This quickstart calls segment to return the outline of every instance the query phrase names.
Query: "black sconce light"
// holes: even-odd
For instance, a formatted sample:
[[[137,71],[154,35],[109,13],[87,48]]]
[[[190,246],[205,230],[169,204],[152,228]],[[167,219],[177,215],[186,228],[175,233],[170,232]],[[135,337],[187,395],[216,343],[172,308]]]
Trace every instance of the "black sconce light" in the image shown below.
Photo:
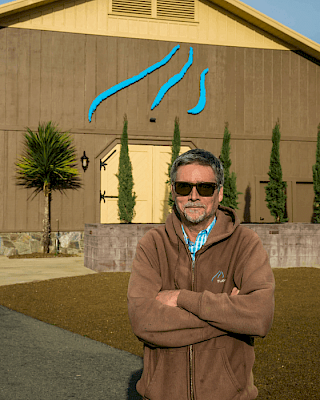
[[[85,173],[86,169],[87,170],[89,162],[89,158],[86,155],[84,150],[83,155],[81,158],[82,167]]]
[[[150,122],[156,122],[156,118],[150,118]]]

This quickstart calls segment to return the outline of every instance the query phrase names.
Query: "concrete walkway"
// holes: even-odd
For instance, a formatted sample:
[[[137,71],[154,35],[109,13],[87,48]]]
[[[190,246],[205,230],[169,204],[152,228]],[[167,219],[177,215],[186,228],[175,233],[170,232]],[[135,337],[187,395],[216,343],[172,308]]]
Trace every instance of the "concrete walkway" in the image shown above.
[[[10,259],[4,256],[0,256],[0,286],[28,282],[65,277],[77,276],[97,273],[85,267],[84,266],[84,257],[68,257],[50,258]]]
[[[84,400],[137,400],[141,398],[136,391],[135,386],[141,375],[143,362],[141,358],[130,353],[116,349],[106,345],[34,319],[6,308],[0,305],[0,400],[65,400],[69,399]],[[84,267],[82,257],[47,259],[10,259],[0,255],[0,285],[5,285],[71,276],[75,276],[96,273]]]

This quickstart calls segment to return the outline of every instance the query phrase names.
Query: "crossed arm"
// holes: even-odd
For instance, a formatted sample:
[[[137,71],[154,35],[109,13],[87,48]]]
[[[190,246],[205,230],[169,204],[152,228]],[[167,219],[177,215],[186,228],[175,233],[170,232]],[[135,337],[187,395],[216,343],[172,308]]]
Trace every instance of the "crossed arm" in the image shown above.
[[[160,301],[162,304],[167,305],[173,307],[177,307],[177,300],[181,290],[165,290],[159,292],[156,298],[156,300]],[[231,296],[237,295],[239,292],[239,288],[238,290],[235,286],[231,292]]]
[[[141,245],[138,249],[133,265],[128,290],[128,306],[129,316],[134,333],[143,341],[152,346],[179,347],[199,342],[223,335],[229,332],[257,336],[265,336],[271,326],[273,314],[274,303],[273,299],[274,285],[273,275],[267,259],[267,253],[262,251],[262,244],[258,243],[259,251],[250,252],[249,256],[244,260],[239,260],[239,263],[245,264],[245,268],[239,269],[234,278],[239,284],[240,292],[235,286],[230,293],[221,293],[215,294],[209,291],[195,292],[186,289],[176,290],[161,290],[163,283],[161,275],[156,267],[158,261],[153,252],[149,252]]]

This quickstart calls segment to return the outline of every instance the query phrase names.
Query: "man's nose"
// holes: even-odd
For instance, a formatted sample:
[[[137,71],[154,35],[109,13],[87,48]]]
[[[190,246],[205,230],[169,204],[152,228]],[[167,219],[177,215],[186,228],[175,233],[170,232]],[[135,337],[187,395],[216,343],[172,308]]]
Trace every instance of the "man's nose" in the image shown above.
[[[199,193],[198,192],[196,186],[193,186],[191,191],[189,195],[189,200],[195,201],[200,199]]]

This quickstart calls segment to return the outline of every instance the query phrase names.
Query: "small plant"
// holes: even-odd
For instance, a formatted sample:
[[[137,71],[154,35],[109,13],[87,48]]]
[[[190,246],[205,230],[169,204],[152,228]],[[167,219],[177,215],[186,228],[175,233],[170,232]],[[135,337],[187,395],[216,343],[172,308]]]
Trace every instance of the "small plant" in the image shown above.
[[[314,223],[320,223],[320,123],[318,126],[317,144],[316,155],[316,161],[315,165],[312,166],[313,176],[313,183],[315,198],[314,196],[313,213],[313,219],[312,219]]]
[[[35,133],[28,128],[25,135],[24,146],[22,157],[16,161],[17,184],[25,187],[34,189],[34,196],[41,192],[44,192],[45,204],[43,227],[43,249],[44,253],[49,253],[51,226],[51,214],[50,210],[51,196],[53,191],[58,190],[63,193],[68,189],[77,189],[81,187],[79,173],[76,167],[76,151],[68,132],[60,132],[56,126],[55,127],[51,121],[46,124],[39,124],[38,129]]]
[[[179,123],[179,119],[177,116],[175,119],[174,129],[174,133],[172,141],[171,161],[168,165],[168,171],[167,176],[168,174],[168,179],[165,183],[169,185],[169,193],[168,204],[171,209],[174,204],[174,202],[172,198],[171,189],[171,185],[170,174],[172,166],[174,162],[179,155],[181,146],[180,133]]]
[[[224,177],[223,196],[223,200],[221,201],[221,205],[235,209],[238,209],[238,195],[242,193],[237,191],[236,178],[235,172],[230,173],[230,168],[232,163],[230,157],[230,153],[231,149],[230,146],[231,134],[228,128],[228,123],[225,123],[224,135],[223,140],[220,158],[224,169]]]
[[[133,181],[132,170],[132,166],[129,155],[128,144],[128,135],[127,131],[128,127],[128,122],[126,114],[124,120],[123,132],[121,138],[121,144],[120,153],[118,174],[116,174],[118,181],[118,215],[121,223],[131,223],[135,215],[134,209],[136,202],[136,195],[133,191],[134,182]]]
[[[279,223],[283,222],[287,222],[289,220],[285,217],[286,213],[286,188],[287,184],[282,179],[282,170],[280,160],[280,149],[279,151],[281,137],[279,121],[278,120],[273,130],[272,139],[273,146],[271,151],[269,171],[268,173],[269,177],[269,181],[265,188],[266,196],[267,207],[269,208],[271,215],[275,218],[275,222]]]

